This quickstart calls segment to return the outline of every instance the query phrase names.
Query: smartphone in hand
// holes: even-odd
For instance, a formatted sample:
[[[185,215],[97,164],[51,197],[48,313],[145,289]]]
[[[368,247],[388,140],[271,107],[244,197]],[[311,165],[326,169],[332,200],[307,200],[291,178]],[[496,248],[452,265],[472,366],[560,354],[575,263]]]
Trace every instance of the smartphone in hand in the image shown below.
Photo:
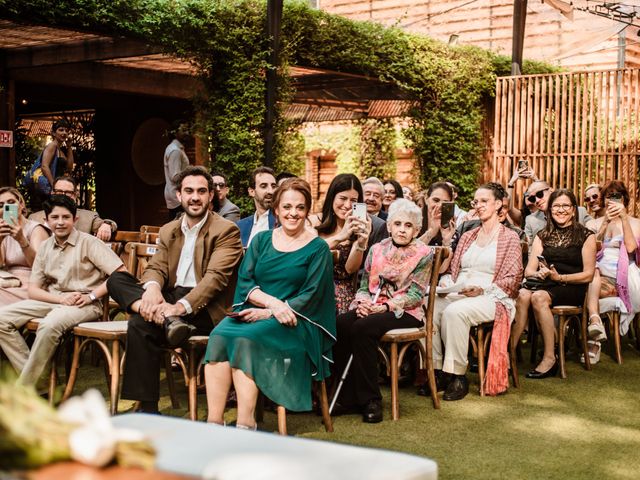
[[[619,203],[623,203],[623,197],[621,193],[617,192],[613,192],[605,198],[612,202]]]
[[[355,202],[357,203],[354,203],[352,208],[353,212],[353,216],[363,221],[364,222],[366,222],[367,218],[367,214],[366,205],[365,203],[361,203]]]
[[[451,220],[454,216],[455,206],[455,202],[450,202],[444,201],[441,205],[441,228],[449,228],[449,224]]]
[[[7,224],[12,225],[16,225],[18,222],[18,204],[4,204],[3,209],[3,219]]]
[[[538,255],[537,257],[539,264],[547,268],[549,268],[549,267],[545,258],[543,257],[545,256]]]
[[[528,161],[526,160],[519,160],[518,163],[517,170],[519,171],[526,170],[529,168]]]

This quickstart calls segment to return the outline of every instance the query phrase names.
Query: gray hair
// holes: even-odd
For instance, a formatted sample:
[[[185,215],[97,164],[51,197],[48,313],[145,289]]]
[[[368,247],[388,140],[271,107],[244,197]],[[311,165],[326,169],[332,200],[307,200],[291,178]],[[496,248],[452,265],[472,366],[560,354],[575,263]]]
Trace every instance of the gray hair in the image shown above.
[[[378,187],[379,187],[380,190],[384,191],[384,185],[381,180],[380,180],[376,177],[370,177],[368,178],[361,183],[363,187],[368,184],[373,184]]]
[[[411,222],[416,228],[420,228],[422,224],[422,210],[413,202],[403,198],[398,198],[389,207],[387,222],[388,226],[398,216],[403,214],[407,215]]]

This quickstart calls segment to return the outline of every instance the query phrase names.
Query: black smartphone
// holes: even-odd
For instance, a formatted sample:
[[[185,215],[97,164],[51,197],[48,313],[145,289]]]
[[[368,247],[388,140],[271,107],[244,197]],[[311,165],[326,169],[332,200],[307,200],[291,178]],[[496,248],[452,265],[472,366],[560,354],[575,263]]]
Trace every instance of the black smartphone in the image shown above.
[[[617,192],[613,192],[606,197],[609,201],[619,203],[623,203],[623,197],[621,193]]]
[[[454,216],[455,204],[454,202],[449,202],[445,201],[441,203],[441,228],[449,228],[449,224],[451,220]]]
[[[545,267],[548,268],[549,268],[545,258],[543,257],[545,256],[538,255],[537,258],[540,264]]]

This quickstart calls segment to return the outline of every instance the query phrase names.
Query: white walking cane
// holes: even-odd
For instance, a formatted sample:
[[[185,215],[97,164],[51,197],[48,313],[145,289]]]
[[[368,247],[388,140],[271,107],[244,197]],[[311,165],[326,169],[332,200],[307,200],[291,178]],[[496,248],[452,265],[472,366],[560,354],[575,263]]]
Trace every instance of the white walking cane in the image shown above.
[[[339,382],[331,402],[329,409],[329,414],[333,413],[332,412],[340,392],[346,378],[350,369],[353,359],[353,354],[351,354],[346,365]],[[382,290],[382,289],[387,282],[383,275],[379,275],[379,286],[373,298],[372,302],[374,305],[377,301]]]

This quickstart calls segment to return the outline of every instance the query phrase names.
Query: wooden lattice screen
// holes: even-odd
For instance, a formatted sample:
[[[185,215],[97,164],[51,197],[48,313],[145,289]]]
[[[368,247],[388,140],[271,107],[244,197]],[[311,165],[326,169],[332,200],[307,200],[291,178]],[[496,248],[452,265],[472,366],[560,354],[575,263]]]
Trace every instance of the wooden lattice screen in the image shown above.
[[[591,183],[602,183],[615,178],[623,180],[629,189],[631,200],[630,211],[639,212],[640,206],[638,195],[638,169],[640,129],[640,69],[621,69],[615,70],[566,73],[497,78],[496,94],[493,162],[485,168],[485,178],[507,183],[519,160],[527,160],[540,179],[544,179],[557,188],[571,188],[581,200],[585,186]],[[521,197],[523,186],[519,181],[517,196]]]

